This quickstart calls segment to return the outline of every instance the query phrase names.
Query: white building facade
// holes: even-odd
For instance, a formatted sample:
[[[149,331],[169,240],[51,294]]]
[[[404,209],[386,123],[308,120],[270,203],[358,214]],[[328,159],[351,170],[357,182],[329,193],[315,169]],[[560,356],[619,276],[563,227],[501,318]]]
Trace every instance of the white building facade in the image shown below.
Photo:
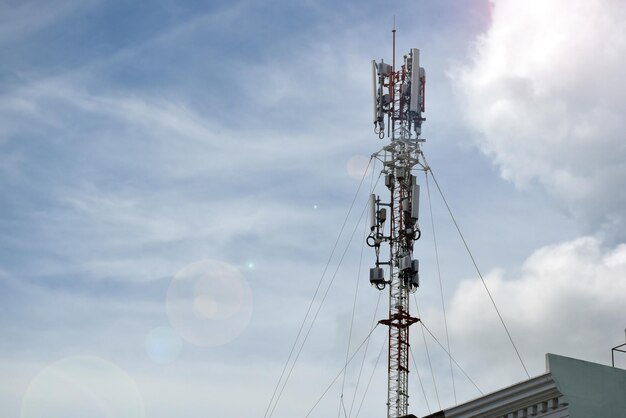
[[[454,407],[437,412],[423,418],[626,418],[626,370],[547,353],[546,358],[547,373]]]

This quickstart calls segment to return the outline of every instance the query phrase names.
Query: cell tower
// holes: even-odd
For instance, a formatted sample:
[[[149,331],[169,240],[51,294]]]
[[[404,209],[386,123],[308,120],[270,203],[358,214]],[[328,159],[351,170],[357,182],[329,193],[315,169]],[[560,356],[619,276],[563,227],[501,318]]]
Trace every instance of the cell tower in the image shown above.
[[[414,242],[420,238],[419,220],[419,185],[416,178],[412,173],[413,169],[425,171],[426,167],[421,150],[421,144],[425,141],[421,137],[422,113],[425,109],[424,91],[425,83],[425,71],[419,64],[419,49],[413,48],[403,58],[403,63],[398,69],[395,65],[395,28],[393,32],[393,55],[392,64],[372,61],[374,100],[374,128],[380,139],[389,138],[390,142],[377,153],[383,164],[382,173],[390,196],[386,202],[373,193],[370,197],[370,208],[371,230],[366,243],[376,251],[376,266],[370,269],[370,283],[380,290],[389,287],[389,316],[379,322],[388,326],[388,418],[408,417],[409,327],[420,320],[409,313],[409,293],[416,291],[419,285],[419,261],[413,257]]]

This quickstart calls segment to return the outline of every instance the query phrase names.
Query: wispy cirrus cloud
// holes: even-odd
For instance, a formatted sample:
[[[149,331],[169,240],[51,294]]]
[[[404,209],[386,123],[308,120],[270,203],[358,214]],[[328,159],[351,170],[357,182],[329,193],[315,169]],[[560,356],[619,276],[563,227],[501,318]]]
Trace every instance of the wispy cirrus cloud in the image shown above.
[[[12,4],[6,3],[0,4],[0,45],[18,41],[28,36],[44,30],[49,26],[60,22],[64,19],[72,16],[72,14],[89,8],[99,3],[99,0],[78,1],[72,0],[65,0],[53,3],[45,1],[33,0],[14,2]]]

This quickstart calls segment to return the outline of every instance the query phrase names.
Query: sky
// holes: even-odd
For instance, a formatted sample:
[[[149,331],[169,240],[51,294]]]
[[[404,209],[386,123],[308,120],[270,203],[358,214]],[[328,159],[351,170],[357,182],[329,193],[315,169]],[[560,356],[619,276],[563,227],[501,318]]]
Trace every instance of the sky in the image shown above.
[[[372,249],[364,247],[365,205],[380,166],[364,172],[370,156],[386,144],[374,134],[371,118],[371,59],[391,61],[391,28],[396,24],[399,55],[419,47],[427,78],[423,150],[531,377],[544,373],[547,352],[610,365],[612,347],[625,342],[626,296],[626,84],[622,81],[626,58],[626,4],[620,0],[477,0],[253,1],[4,0],[0,6],[0,416],[23,418],[70,417],[147,418],[343,416],[374,418],[386,414],[385,328],[371,325],[385,316],[386,295],[369,286],[368,271],[375,261]],[[411,302],[423,322],[411,329],[410,412],[422,416],[527,378],[435,186],[419,173],[422,189],[420,225],[423,233],[414,250],[421,267],[421,285]],[[427,329],[451,351],[455,367]],[[273,395],[293,346],[293,354],[278,389]],[[617,366],[626,367],[626,358],[617,357]]]

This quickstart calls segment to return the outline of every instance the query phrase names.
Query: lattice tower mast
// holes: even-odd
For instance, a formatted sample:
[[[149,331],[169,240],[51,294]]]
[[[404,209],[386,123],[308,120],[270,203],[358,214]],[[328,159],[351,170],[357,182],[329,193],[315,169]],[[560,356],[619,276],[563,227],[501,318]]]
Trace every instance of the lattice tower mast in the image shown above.
[[[382,172],[390,196],[386,202],[373,193],[370,197],[370,207],[371,231],[366,243],[376,251],[376,266],[370,269],[370,283],[380,290],[389,287],[389,317],[379,322],[388,326],[388,418],[406,417],[409,403],[408,385],[409,367],[409,327],[420,319],[411,316],[409,308],[409,293],[416,291],[419,285],[419,261],[413,257],[414,242],[421,236],[418,222],[419,216],[419,186],[412,170],[426,170],[420,146],[425,141],[421,137],[422,113],[425,109],[424,93],[425,79],[424,69],[419,66],[419,49],[413,48],[403,58],[403,63],[398,69],[395,64],[395,28],[393,34],[393,64],[372,61],[374,96],[374,129],[381,139],[387,137],[391,142],[374,155],[383,162]],[[387,223],[387,209],[390,219]]]

